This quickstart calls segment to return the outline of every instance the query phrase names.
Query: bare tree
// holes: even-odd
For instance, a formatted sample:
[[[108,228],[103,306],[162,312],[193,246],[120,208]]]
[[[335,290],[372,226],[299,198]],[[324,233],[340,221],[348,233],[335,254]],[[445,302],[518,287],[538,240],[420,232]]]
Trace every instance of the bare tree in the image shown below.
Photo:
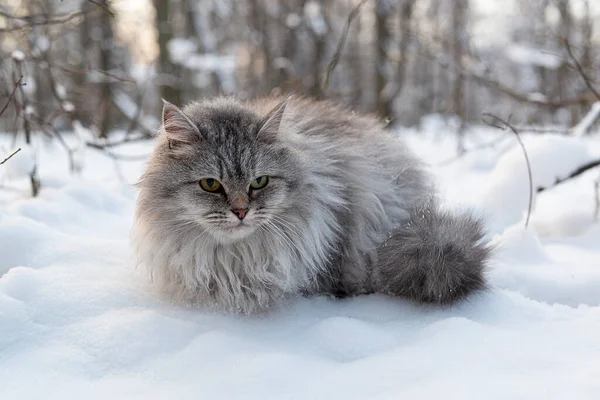
[[[386,96],[386,91],[388,87],[389,73],[390,68],[387,49],[391,41],[391,33],[388,24],[388,15],[392,14],[392,3],[386,0],[377,0],[375,8],[375,52],[376,56],[375,67],[375,86],[374,86],[376,102],[376,110],[383,118],[390,118],[392,114],[392,104],[390,96]]]
[[[170,19],[173,14],[172,7],[172,1],[168,0],[154,0],[154,4],[156,9],[156,25],[158,33],[158,41],[159,53],[158,64],[160,93],[161,97],[168,101],[179,104],[181,95],[179,88],[179,76],[180,72],[178,66],[171,61],[168,47],[170,40],[174,38],[172,25]]]
[[[467,15],[469,4],[468,0],[454,0],[452,7],[452,62],[454,66],[454,71],[452,95],[452,111],[460,120],[460,124],[457,133],[459,137],[458,144],[458,153],[464,152],[464,141],[463,139],[466,119],[465,94],[465,79],[463,62],[463,58],[466,51],[468,35],[467,30]]]

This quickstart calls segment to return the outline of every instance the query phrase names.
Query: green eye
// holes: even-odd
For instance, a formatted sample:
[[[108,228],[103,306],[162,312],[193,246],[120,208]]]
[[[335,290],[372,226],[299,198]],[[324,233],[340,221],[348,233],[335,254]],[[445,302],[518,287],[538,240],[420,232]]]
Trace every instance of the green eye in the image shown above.
[[[257,178],[251,182],[250,187],[253,189],[261,189],[265,187],[268,183],[269,181],[269,177],[265,175],[266,176],[261,176]]]
[[[200,185],[203,190],[210,192],[217,192],[221,190],[222,188],[221,184],[218,180],[211,178],[205,178],[200,180]]]

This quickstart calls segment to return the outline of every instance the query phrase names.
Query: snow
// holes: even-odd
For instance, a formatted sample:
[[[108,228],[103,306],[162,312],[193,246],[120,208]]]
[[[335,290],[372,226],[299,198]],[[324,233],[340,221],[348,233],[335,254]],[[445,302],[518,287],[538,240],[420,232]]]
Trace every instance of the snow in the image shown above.
[[[211,54],[208,53],[204,54],[194,54],[192,55],[184,61],[183,65],[187,68],[195,70],[212,71],[219,73],[231,73],[236,67],[236,61],[234,56]]]
[[[484,199],[488,209],[496,221],[496,226],[502,228],[518,222],[524,215],[528,207],[529,193],[529,182],[526,163],[522,149],[516,143],[511,149],[501,156],[491,173]],[[538,188],[547,188],[553,185],[559,179],[564,178],[581,166],[594,159],[594,154],[590,150],[588,144],[576,138],[551,134],[532,136],[524,138],[524,145],[528,155],[532,172],[534,201]]]
[[[210,53],[198,54],[198,45],[194,40],[182,38],[177,38],[169,40],[167,47],[172,62],[182,65],[189,69],[204,71],[212,71],[220,73],[231,73],[236,67],[236,60],[234,55],[222,55]]]
[[[531,93],[527,94],[527,97],[529,101],[536,102],[546,102],[548,101],[547,96],[543,94],[538,92],[533,92],[535,93]]]
[[[403,300],[374,295],[341,300],[325,298],[298,299],[263,317],[234,317],[174,306],[156,298],[144,274],[136,268],[129,242],[136,193],[132,185],[138,178],[145,162],[116,162],[89,148],[80,175],[69,175],[67,157],[58,145],[40,146],[38,161],[42,190],[38,198],[29,198],[27,177],[20,174],[5,180],[0,190],[0,395],[0,399],[165,399],[169,398],[322,399],[478,398],[493,399],[600,399],[600,225],[593,222],[593,180],[598,174],[585,175],[539,195],[530,229],[524,230],[521,216],[522,202],[513,208],[510,197],[522,198],[522,157],[513,136],[484,127],[469,131],[465,145],[468,150],[505,136],[495,146],[485,146],[451,162],[456,147],[451,128],[431,119],[419,135],[409,129],[401,132],[413,149],[433,165],[432,172],[450,207],[475,207],[488,217],[497,254],[489,272],[491,289],[449,309],[415,305]],[[549,135],[525,135],[524,140],[533,162],[535,184],[546,184],[586,158],[600,154],[600,140],[594,136],[562,138]],[[119,148],[119,154],[148,154],[148,143],[131,143]],[[0,168],[0,174],[29,158],[19,159],[19,153]],[[582,226],[575,234],[564,230],[570,220]],[[9,139],[0,134],[0,146],[8,147]],[[491,186],[502,201],[492,198]],[[508,216],[500,212],[505,200]],[[68,137],[70,145],[77,142],[77,137]]]
[[[35,40],[35,47],[41,51],[42,52],[46,52],[50,47],[50,40],[45,36],[38,36]]]
[[[75,110],[75,106],[69,101],[63,101],[61,105],[62,109],[66,112],[72,112]]]
[[[198,48],[198,46],[196,42],[192,40],[183,38],[176,38],[170,40],[167,44],[167,48],[172,62],[180,64],[184,63],[187,58],[191,55],[195,54]]]
[[[148,131],[152,131],[154,127],[158,125],[158,121],[155,117],[144,115],[139,115],[139,103],[126,93],[117,89],[112,90],[113,100],[122,113],[131,120],[137,120],[139,125],[143,127]]]
[[[558,55],[556,55],[544,50],[527,46],[515,44],[512,44],[507,48],[506,53],[507,57],[512,61],[516,63],[542,67],[554,70],[559,68],[565,61]]]
[[[304,9],[304,13],[309,25],[311,29],[316,35],[321,36],[325,35],[327,33],[328,29],[327,23],[323,17],[322,12],[321,5],[315,1],[311,0],[305,4]]]
[[[5,159],[4,154],[13,154],[16,150],[20,148],[20,150],[4,164],[0,168],[0,180],[3,176],[9,179],[13,179],[28,178],[35,168],[36,162],[36,154],[33,146],[23,144],[6,152],[2,151],[2,159]],[[0,192],[2,189],[0,186]]]
[[[13,60],[21,62],[22,61],[25,59],[25,54],[20,50],[14,50],[11,54],[11,56]]]
[[[600,116],[600,101],[593,103],[588,113],[582,118],[580,122],[575,125],[572,129],[572,136],[579,137],[585,135],[593,124],[597,121]]]
[[[300,26],[302,22],[302,18],[296,13],[288,13],[286,17],[285,22],[286,26],[291,29],[295,29],[299,27]]]
[[[59,99],[63,100],[66,98],[67,94],[67,92],[65,86],[59,83],[58,82],[55,86],[55,90],[56,94]]]
[[[22,82],[22,86],[21,87],[24,93],[28,95],[35,95],[37,86],[36,82],[34,77],[29,75],[24,75],[21,82]]]

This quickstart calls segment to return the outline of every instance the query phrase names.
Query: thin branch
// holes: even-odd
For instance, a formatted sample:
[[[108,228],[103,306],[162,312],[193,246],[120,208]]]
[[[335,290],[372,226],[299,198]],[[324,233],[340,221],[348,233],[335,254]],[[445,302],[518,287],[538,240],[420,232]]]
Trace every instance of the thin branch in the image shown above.
[[[344,27],[342,33],[338,42],[333,56],[327,68],[325,78],[322,87],[322,91],[324,92],[328,89],[332,73],[333,73],[340,59],[342,51],[346,41],[352,21],[357,17],[362,7],[368,0],[361,0],[351,11],[348,16]]]
[[[96,10],[92,8],[84,10],[81,10],[66,14],[59,14],[55,15],[50,18],[45,15],[31,15],[19,17],[20,16],[15,16],[4,11],[0,10],[0,16],[9,19],[20,21],[23,25],[5,28],[0,28],[0,32],[11,32],[29,28],[33,26],[51,25],[63,24],[81,16]]]
[[[600,101],[600,94],[595,88],[592,84],[591,80],[578,60],[575,56],[573,52],[569,41],[567,38],[563,38],[563,42],[569,56],[569,57],[574,64],[577,71],[583,80],[588,89],[593,93],[598,101]]]
[[[90,143],[87,143],[88,146],[101,152],[101,153],[114,160],[121,161],[143,161],[148,159],[150,155],[126,155],[116,154],[101,146],[96,146]]]
[[[528,226],[532,210],[533,202],[533,183],[532,172],[528,154],[519,134],[518,130],[508,121],[506,121],[501,118],[490,113],[483,113],[483,116],[492,118],[491,122],[484,119],[484,123],[490,126],[503,130],[510,129],[515,135],[523,152],[526,163],[528,175],[529,185],[529,193],[528,208],[527,215],[525,223],[525,228],[529,227]]]
[[[597,222],[598,221],[600,217],[600,177],[594,182],[595,198],[595,205],[594,218]]]
[[[5,163],[11,158],[16,155],[20,150],[21,152],[21,148],[19,148],[11,154],[1,162],[0,161],[0,165],[4,164]]]
[[[25,137],[26,142],[29,146],[32,142],[32,132],[30,122],[27,116],[28,103],[28,99],[25,93],[22,85],[18,85],[19,94],[21,99],[20,106],[24,112],[25,118],[23,118],[23,126]],[[30,174],[30,179],[32,191],[32,196],[35,197],[38,195],[41,187],[40,179],[39,178],[37,160],[34,160],[34,165],[33,169]],[[16,71],[18,72],[19,76],[23,75],[22,61],[14,59],[14,62]]]
[[[100,143],[90,142],[86,142],[87,146],[95,149],[102,150],[109,148],[116,147],[124,144],[149,140],[152,138],[148,136],[140,136],[138,137],[125,137],[124,139],[112,142]]]
[[[536,97],[534,93],[523,93],[490,78],[481,75],[471,70],[458,67],[443,60],[439,57],[421,52],[417,52],[416,55],[427,59],[436,63],[441,67],[445,69],[453,69],[457,70],[473,81],[481,85],[485,86],[519,102],[553,109],[566,107],[576,105],[596,103],[597,99],[593,92],[586,92],[576,96],[562,100],[555,100]],[[398,58],[389,55],[388,58],[393,61],[400,62]],[[477,59],[472,59],[471,62],[477,62]]]
[[[93,4],[104,10],[107,13],[113,18],[115,17],[115,13],[110,9],[108,5],[106,5],[94,0],[87,0],[88,2]]]
[[[139,124],[139,121],[142,115],[142,109],[145,94],[147,86],[145,86],[140,90],[138,90],[136,101],[136,113],[134,117],[130,120],[130,124],[125,134],[125,137],[129,137],[129,136],[136,128]]]
[[[124,77],[112,72],[99,69],[88,68],[75,70],[71,69],[61,66],[55,66],[51,65],[51,68],[59,69],[62,71],[72,74],[78,74],[76,75],[87,73],[97,73],[121,82],[125,83],[136,84],[137,82],[130,78]]]
[[[521,125],[514,127],[520,132],[530,133],[543,134],[555,134],[566,135],[570,133],[571,129],[567,127],[549,127],[535,126]]]
[[[563,100],[552,100],[533,97],[532,94],[521,93],[496,81],[486,78],[474,73],[469,72],[468,77],[479,83],[487,86],[522,103],[526,103],[551,108],[561,108],[576,105],[593,103],[595,100],[593,93],[584,93],[576,97],[570,98]]]
[[[113,99],[112,95],[110,100],[112,104],[116,109],[122,115],[128,120],[132,123],[135,119],[128,115],[126,111],[121,108],[119,104]],[[154,132],[140,123],[139,119],[138,117],[136,123],[139,130],[142,131],[144,135],[143,138],[149,138],[154,136]],[[143,139],[141,138],[139,139],[135,139],[138,140]]]
[[[0,116],[2,116],[2,115],[8,107],[12,100],[15,94],[18,87],[25,84],[22,83],[23,76],[21,75],[19,79],[16,81],[10,94],[8,100],[5,105],[0,112]]]
[[[538,187],[536,190],[538,194],[552,187],[554,187],[564,182],[572,179],[582,174],[587,171],[596,167],[600,166],[600,159],[586,163],[575,170],[567,176],[563,178],[557,178],[553,185],[549,187]]]

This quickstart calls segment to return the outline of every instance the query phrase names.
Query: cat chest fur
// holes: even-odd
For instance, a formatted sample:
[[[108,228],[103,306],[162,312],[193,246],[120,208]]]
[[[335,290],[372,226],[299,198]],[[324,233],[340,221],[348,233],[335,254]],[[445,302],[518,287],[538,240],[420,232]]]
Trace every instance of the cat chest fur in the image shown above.
[[[201,237],[193,243],[178,246],[178,250],[167,256],[163,263],[156,259],[148,259],[147,266],[160,274],[166,271],[168,275],[159,279],[168,287],[162,287],[167,291],[181,296],[183,300],[214,306],[215,308],[236,310],[245,313],[266,309],[289,294],[307,289],[315,279],[326,260],[320,260],[316,253],[303,254],[290,244],[292,239],[288,237],[267,237],[259,232],[249,237],[230,243],[220,243]],[[302,242],[320,239],[308,236],[301,239],[295,238]],[[179,283],[168,288],[173,281]]]

